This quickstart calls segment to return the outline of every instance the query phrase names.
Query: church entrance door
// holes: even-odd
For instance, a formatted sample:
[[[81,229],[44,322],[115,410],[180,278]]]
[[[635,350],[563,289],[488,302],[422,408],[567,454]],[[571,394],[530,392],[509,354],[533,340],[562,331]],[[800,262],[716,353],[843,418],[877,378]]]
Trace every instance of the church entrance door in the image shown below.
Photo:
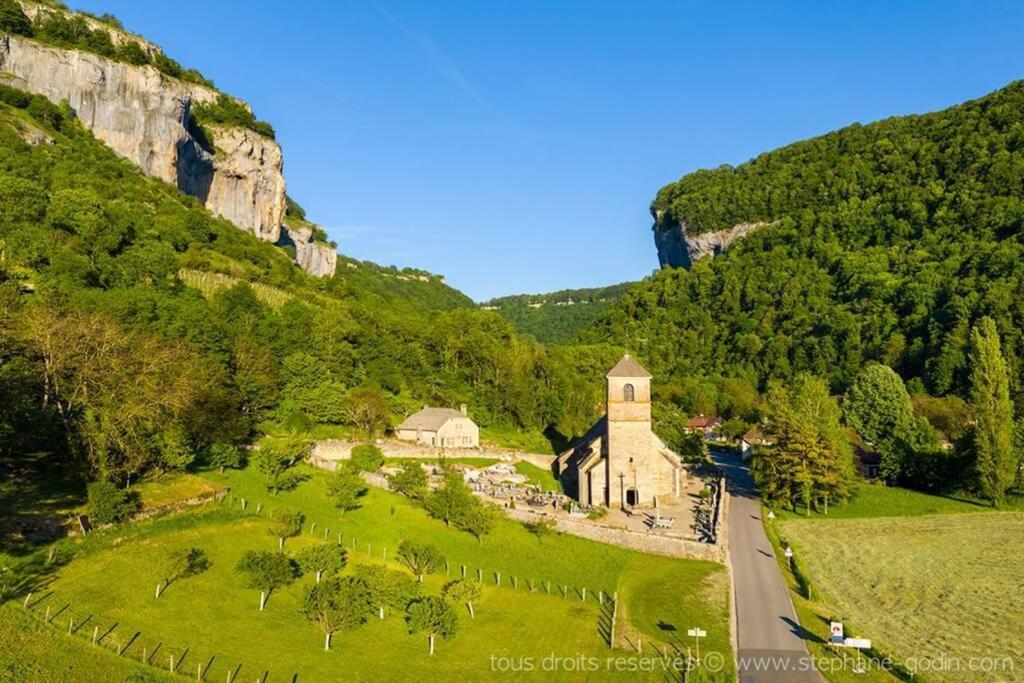
[[[628,506],[636,506],[638,502],[638,497],[637,492],[635,488],[629,488],[626,492],[626,502]]]

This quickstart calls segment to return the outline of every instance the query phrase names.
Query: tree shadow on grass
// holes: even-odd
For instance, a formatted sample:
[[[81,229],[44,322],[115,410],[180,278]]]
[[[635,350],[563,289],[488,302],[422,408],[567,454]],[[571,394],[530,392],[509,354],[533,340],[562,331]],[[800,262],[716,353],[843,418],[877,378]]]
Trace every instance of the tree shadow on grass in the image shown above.
[[[0,551],[19,557],[30,555],[41,547],[67,535],[71,512],[86,502],[85,482],[66,460],[49,453],[13,454],[0,468]]]

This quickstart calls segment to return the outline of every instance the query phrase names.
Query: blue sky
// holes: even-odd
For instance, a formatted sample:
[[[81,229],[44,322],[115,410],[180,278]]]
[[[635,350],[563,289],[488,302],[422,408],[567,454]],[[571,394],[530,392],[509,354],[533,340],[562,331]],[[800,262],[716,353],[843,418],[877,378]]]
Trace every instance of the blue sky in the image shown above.
[[[694,169],[741,162],[763,151],[854,122],[932,110],[982,95],[1024,75],[1024,54],[1018,46],[1024,3],[974,2],[796,3],[493,1],[461,2],[218,0],[70,0],[73,7],[118,15],[128,28],[155,41],[186,66],[197,67],[223,89],[250,102],[258,116],[274,124],[283,147],[289,191],[349,256],[389,264],[421,267],[447,276],[448,282],[478,300],[498,295],[600,285],[644,277],[657,266],[647,205],[661,186]]]

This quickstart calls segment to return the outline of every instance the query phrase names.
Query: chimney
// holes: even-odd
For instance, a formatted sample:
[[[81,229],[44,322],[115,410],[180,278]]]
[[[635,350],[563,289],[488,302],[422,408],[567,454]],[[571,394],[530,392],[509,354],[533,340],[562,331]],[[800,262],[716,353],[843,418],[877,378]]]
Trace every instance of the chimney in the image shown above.
[[[464,403],[460,405],[460,411],[463,416],[467,416],[468,414],[468,410],[467,405]]]

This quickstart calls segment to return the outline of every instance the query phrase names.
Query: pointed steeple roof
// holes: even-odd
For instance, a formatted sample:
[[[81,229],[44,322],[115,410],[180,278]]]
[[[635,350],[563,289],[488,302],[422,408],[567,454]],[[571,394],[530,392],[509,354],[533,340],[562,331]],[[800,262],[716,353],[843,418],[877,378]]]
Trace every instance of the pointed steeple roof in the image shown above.
[[[653,376],[644,368],[630,355],[627,354],[607,373],[606,378],[618,377],[619,378],[652,378]]]

